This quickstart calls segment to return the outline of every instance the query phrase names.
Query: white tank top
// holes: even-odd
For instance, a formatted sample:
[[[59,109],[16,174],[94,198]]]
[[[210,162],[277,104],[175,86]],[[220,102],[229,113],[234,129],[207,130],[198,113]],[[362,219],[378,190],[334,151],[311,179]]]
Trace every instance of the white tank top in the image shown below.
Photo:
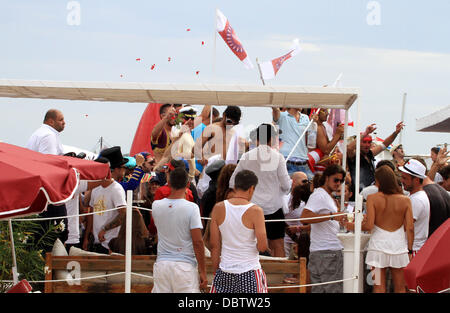
[[[224,221],[219,227],[222,239],[221,260],[219,267],[222,271],[237,274],[246,272],[252,270],[256,270],[261,268],[259,260],[259,253],[257,249],[257,242],[254,230],[246,227],[242,222],[242,216],[248,209],[254,205],[253,203],[246,205],[233,205],[225,199],[225,217]]]

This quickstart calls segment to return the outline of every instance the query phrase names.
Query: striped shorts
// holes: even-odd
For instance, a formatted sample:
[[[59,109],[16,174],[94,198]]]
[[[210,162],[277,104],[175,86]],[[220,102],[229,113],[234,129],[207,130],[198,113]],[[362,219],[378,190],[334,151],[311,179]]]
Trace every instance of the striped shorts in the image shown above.
[[[262,269],[252,270],[243,273],[237,274],[225,272],[219,268],[215,274],[210,292],[213,293],[268,293],[266,275]]]

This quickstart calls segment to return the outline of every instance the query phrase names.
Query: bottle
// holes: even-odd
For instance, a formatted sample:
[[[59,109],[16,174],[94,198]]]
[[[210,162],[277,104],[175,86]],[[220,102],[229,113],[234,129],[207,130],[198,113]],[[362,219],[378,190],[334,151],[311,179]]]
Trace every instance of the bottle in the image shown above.
[[[308,130],[307,145],[308,148],[311,149],[315,149],[316,147],[317,130],[317,126],[316,122],[313,122]]]

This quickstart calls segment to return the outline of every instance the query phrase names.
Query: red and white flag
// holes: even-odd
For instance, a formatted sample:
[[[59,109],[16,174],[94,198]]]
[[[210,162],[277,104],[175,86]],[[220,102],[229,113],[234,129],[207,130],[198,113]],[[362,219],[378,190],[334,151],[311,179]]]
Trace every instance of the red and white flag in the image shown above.
[[[218,32],[221,36],[225,42],[236,56],[242,61],[247,69],[252,69],[253,65],[248,56],[246,52],[230,24],[228,20],[218,8],[216,11],[216,28]]]
[[[262,77],[265,80],[274,78],[284,62],[290,58],[296,55],[301,50],[298,38],[293,41],[293,45],[290,51],[284,55],[273,60],[261,63],[260,66]]]

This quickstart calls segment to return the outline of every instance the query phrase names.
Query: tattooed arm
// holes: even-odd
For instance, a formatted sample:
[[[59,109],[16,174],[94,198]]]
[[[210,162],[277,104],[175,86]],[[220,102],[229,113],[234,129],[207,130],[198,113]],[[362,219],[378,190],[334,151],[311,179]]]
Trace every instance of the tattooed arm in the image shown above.
[[[123,220],[125,219],[126,213],[126,207],[121,207],[119,210],[119,214],[110,222],[104,225],[98,234],[98,238],[100,242],[106,241],[104,236],[106,232],[117,227],[122,225]]]

